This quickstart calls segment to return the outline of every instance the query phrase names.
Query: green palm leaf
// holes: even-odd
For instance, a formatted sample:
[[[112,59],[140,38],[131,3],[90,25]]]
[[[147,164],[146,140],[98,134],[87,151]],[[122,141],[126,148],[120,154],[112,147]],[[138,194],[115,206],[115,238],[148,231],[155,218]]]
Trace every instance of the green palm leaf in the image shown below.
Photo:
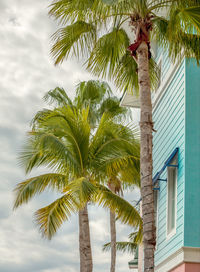
[[[136,249],[138,246],[142,241],[142,228],[140,228],[138,232],[136,232],[130,233],[128,237],[130,241],[124,242],[116,242],[116,247],[117,251],[126,252],[130,254],[134,254]],[[103,251],[109,251],[111,248],[111,243],[105,243],[103,247]]]
[[[99,76],[106,77],[107,74],[110,79],[119,64],[120,60],[125,53],[130,42],[128,36],[125,31],[125,30],[117,28],[114,28],[112,31],[107,34],[106,34],[99,39],[96,43],[92,51],[88,60],[87,67],[87,69],[93,73],[94,75]]]
[[[132,119],[132,115],[130,110],[129,112],[129,109],[120,106],[120,100],[116,97],[109,97],[102,102],[100,107],[98,111],[98,115],[101,116],[102,116],[104,112],[106,112],[110,113],[110,116],[119,123],[119,122],[124,121],[127,119]]]
[[[49,6],[50,10],[49,11],[49,15],[60,21],[60,23],[65,24],[70,21],[73,22],[76,20],[85,20],[89,15],[94,3],[94,0],[73,0],[75,1],[67,0],[54,0],[52,4]]]
[[[115,212],[121,222],[125,224],[129,224],[131,226],[137,228],[142,229],[142,220],[137,210],[128,202],[124,199],[117,195],[111,192],[109,189],[102,185],[99,185],[100,190],[98,194],[98,195],[95,196],[95,200],[97,203],[105,208],[108,208]]]
[[[74,107],[73,104],[72,100],[69,97],[63,88],[56,87],[56,88],[47,92],[43,99],[44,99],[44,101],[49,103],[50,104],[56,103],[58,107],[59,106],[70,106],[72,108]]]
[[[64,59],[67,58],[70,53],[72,53],[76,56],[78,57],[87,55],[91,50],[93,43],[94,38],[95,40],[96,31],[94,26],[83,21],[78,21],[73,24],[60,29],[52,36],[53,42],[54,40],[54,45],[52,46],[51,53],[54,59],[55,59],[55,63],[56,65],[63,62]]]
[[[61,174],[49,173],[47,174],[46,174],[30,178],[22,182],[17,185],[14,191],[16,196],[14,204],[14,209],[18,208],[21,205],[28,202],[33,197],[37,194],[43,193],[42,192],[46,189],[56,190],[60,192],[61,192],[64,187],[68,184],[68,180],[67,176]]]
[[[112,5],[118,2],[118,0],[102,0],[103,3],[110,5]]]
[[[82,169],[85,160],[87,160],[88,152],[88,146],[90,131],[90,127],[88,123],[88,115],[89,109],[84,109],[79,112],[72,109],[68,106],[69,107],[64,107],[56,109],[49,114],[44,120],[40,120],[41,123],[40,126],[47,129],[48,127],[52,128],[49,130],[52,131],[56,137],[52,136],[52,134],[48,133],[44,135],[43,144],[47,141],[47,146],[51,147],[50,142],[50,139],[54,145],[54,139],[56,144],[54,147],[58,146],[58,151],[55,150],[56,154],[57,152],[64,147],[66,152],[76,161]],[[82,156],[84,153],[84,157]]]
[[[69,182],[71,183],[64,189],[64,192],[68,190],[70,190],[72,195],[79,199],[83,209],[85,205],[85,204],[90,201],[91,201],[93,195],[98,193],[98,187],[94,184],[97,182],[89,180],[88,178],[82,177]]]
[[[184,8],[184,9],[180,11],[182,16],[180,17],[184,18],[184,21],[188,21],[187,20],[191,22],[195,27],[198,31],[199,33],[200,31],[200,7],[198,6],[193,6],[195,7]]]
[[[129,253],[130,254],[134,254],[136,249],[138,245],[138,244],[131,242],[116,242],[116,250],[124,253],[125,252]],[[111,249],[111,243],[105,243],[103,247],[103,251],[107,252],[108,251]]]
[[[74,100],[75,103],[77,107],[81,109],[81,108],[89,106],[89,105],[93,107],[93,106],[97,107],[104,99],[104,97],[109,97],[112,93],[112,91],[110,87],[107,82],[95,80],[88,80],[90,81],[85,81],[81,82],[77,85],[76,92],[76,96]]]
[[[49,205],[43,208],[38,210],[35,214],[35,219],[36,223],[40,226],[40,230],[43,236],[49,238],[47,239],[51,239],[58,229],[62,224],[65,221],[70,217],[72,213],[74,213],[78,211],[80,206],[79,202],[70,194],[65,194],[65,195],[55,201]]]
[[[178,34],[177,32],[178,41],[177,39],[172,42],[169,47],[169,54],[173,61],[174,61],[177,59],[182,60],[182,59],[183,53],[185,57],[189,58],[193,57],[197,60],[197,64],[199,64],[200,54],[200,49],[199,51],[200,45],[200,36],[195,34],[187,34],[181,31]],[[181,53],[182,51],[182,55]]]
[[[74,156],[69,148],[64,144],[62,140],[52,134],[39,132],[31,132],[29,139],[24,147],[23,151],[21,152],[19,160],[21,165],[25,167],[26,173],[28,173],[34,168],[42,165],[47,166],[55,170],[61,170],[66,171],[70,166],[70,170],[73,172],[79,167],[79,163],[78,158]]]
[[[119,62],[115,69],[115,73],[113,73],[114,82],[118,89],[122,89],[121,88],[123,85],[122,91],[127,91],[133,93],[135,90],[135,94],[138,94],[138,80],[137,69],[137,65],[136,61],[132,58],[129,52],[126,52],[122,57]]]

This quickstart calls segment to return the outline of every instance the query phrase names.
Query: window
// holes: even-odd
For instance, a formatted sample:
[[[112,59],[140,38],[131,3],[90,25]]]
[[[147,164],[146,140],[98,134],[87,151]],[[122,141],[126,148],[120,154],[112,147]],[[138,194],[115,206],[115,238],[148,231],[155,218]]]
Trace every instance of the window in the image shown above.
[[[167,176],[168,174],[167,183],[167,236],[171,236],[171,235],[175,234],[176,230],[176,213],[177,193],[177,167],[175,167],[177,164],[177,154],[174,159],[170,162],[170,165],[175,165],[173,166],[169,166],[167,169]]]
[[[158,247],[157,248],[158,238],[158,190],[155,190],[154,193],[154,216],[156,231],[156,251]]]

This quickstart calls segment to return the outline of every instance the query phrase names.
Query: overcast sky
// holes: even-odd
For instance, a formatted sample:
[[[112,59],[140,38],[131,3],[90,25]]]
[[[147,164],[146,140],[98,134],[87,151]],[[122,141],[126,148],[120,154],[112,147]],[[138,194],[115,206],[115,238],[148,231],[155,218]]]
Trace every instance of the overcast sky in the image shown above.
[[[47,15],[47,7],[50,1],[46,0],[0,0],[0,7],[0,178],[0,272],[8,272],[75,272],[79,271],[78,232],[77,216],[73,216],[70,221],[65,223],[54,238],[50,241],[43,240],[33,222],[33,213],[39,208],[50,203],[54,198],[54,194],[46,194],[36,198],[28,204],[12,212],[13,198],[12,191],[16,184],[26,178],[24,172],[17,164],[17,155],[25,139],[25,134],[29,129],[29,124],[34,114],[44,106],[42,99],[45,92],[58,86],[65,88],[70,96],[73,96],[74,87],[80,80],[87,80],[92,77],[81,68],[80,64],[74,60],[68,60],[59,67],[55,67],[49,55],[50,47],[50,36],[56,30],[57,26]],[[109,241],[108,213],[99,208],[90,207],[89,211],[90,219],[92,248],[93,250],[94,272],[102,272],[109,271],[110,258],[109,253],[102,253],[101,248],[104,243]],[[117,261],[117,272],[128,272],[128,262],[133,256],[124,254],[118,254]],[[118,225],[118,240],[126,240],[131,229],[125,226]],[[138,198],[139,193],[135,192],[128,196],[133,200]]]

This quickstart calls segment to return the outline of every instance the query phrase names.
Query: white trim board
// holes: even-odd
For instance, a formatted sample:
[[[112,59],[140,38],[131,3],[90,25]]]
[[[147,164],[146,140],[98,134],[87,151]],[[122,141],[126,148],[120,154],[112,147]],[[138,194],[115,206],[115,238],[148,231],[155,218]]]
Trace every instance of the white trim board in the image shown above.
[[[188,263],[186,262],[193,263],[200,263],[200,248],[188,247],[183,247],[181,248],[171,255],[158,265],[155,268],[155,272],[167,272],[174,268],[183,263]]]
[[[171,63],[170,67],[157,91],[153,93],[152,102],[153,112],[154,110],[161,99],[161,98],[165,92],[167,88],[168,88],[172,81],[174,76],[175,76],[182,63],[183,59],[183,57],[181,60],[177,60],[175,63]]]
[[[127,93],[127,91],[123,96],[121,102],[120,101],[120,106],[127,107],[140,108],[140,106],[139,95],[137,98],[136,94]]]

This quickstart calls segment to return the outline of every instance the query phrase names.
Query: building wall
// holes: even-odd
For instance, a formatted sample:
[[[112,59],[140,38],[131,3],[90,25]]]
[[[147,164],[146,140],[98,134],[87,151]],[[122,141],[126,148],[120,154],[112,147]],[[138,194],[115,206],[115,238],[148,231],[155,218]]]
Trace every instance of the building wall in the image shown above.
[[[186,129],[186,133],[185,140],[186,138],[185,159],[186,164],[185,171],[185,215],[184,222],[185,226],[184,241],[184,246],[196,247],[200,247],[200,68],[192,61],[186,64]]]
[[[184,263],[175,268],[169,271],[170,272],[199,272],[200,270],[200,264],[196,263]]]
[[[178,162],[179,164],[177,186],[177,209],[176,230],[176,234],[169,239],[167,239],[166,228],[167,224],[166,220],[167,200],[167,185],[165,181],[160,181],[160,191],[158,194],[158,202],[157,249],[155,253],[155,265],[157,265],[173,253],[178,249],[183,246],[184,242],[184,167],[185,163],[184,159],[185,149],[184,151],[185,141],[185,116],[184,112],[185,106],[185,62],[183,62],[172,76],[166,80],[167,74],[170,68],[169,62],[165,56],[162,61],[162,81],[165,82],[165,88],[163,93],[153,110],[154,129],[158,131],[154,133],[153,142],[153,171],[154,175],[161,169],[167,159],[176,147],[179,147],[179,151]],[[163,179],[167,178],[167,171],[165,170],[161,176]]]

